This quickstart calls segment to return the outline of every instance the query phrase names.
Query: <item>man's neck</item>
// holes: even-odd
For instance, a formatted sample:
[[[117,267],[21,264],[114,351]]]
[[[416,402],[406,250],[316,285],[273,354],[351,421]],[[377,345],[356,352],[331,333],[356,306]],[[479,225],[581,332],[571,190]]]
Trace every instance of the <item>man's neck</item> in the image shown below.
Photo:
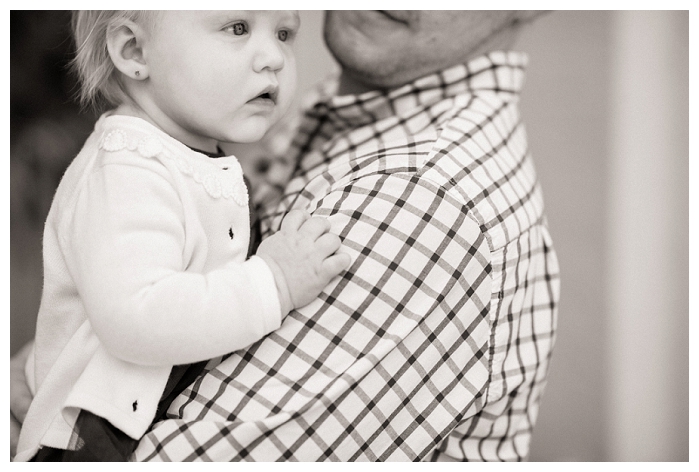
[[[370,85],[354,77],[345,70],[343,69],[340,75],[337,94],[340,95],[358,95],[366,92],[381,89],[378,87]]]
[[[508,24],[504,27],[495,31],[472,49],[468,53],[452,63],[440,69],[431,71],[424,75],[429,75],[456,65],[460,63],[466,63],[480,56],[490,52],[511,50],[515,43],[518,36],[521,25],[517,22]],[[381,87],[364,81],[360,78],[354,76],[348,71],[343,69],[340,74],[337,95],[356,95],[371,91],[385,89],[385,87]],[[390,88],[396,88],[406,84],[399,84]],[[409,82],[411,82],[419,77],[417,77]]]

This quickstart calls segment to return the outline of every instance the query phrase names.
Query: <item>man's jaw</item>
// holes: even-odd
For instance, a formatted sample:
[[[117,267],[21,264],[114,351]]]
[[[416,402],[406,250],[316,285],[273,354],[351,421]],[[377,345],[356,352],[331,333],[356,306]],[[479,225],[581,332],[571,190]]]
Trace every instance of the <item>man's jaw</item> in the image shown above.
[[[395,22],[401,23],[407,26],[412,26],[410,25],[416,24],[419,17],[419,11],[409,10],[379,10],[378,12],[385,17]]]

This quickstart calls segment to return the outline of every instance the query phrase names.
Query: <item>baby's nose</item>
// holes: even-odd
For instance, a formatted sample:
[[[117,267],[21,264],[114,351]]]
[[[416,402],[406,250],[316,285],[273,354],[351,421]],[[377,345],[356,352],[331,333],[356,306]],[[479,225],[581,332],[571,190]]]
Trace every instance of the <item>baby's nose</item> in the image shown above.
[[[261,44],[258,50],[253,63],[253,68],[256,72],[260,72],[266,69],[268,69],[274,72],[281,70],[284,66],[284,56],[279,45],[271,41],[267,41],[263,44]]]

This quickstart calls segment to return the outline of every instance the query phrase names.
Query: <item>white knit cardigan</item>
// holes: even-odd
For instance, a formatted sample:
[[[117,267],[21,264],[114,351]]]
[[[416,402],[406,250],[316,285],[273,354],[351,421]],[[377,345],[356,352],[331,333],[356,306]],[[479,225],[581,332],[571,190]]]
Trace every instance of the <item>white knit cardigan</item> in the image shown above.
[[[29,460],[42,445],[66,449],[78,411],[83,408],[105,418],[132,438],[140,438],[151,423],[172,366],[204,360],[246,347],[280,326],[281,316],[275,281],[269,267],[256,255],[246,261],[250,231],[247,193],[240,164],[234,156],[213,159],[195,152],[140,118],[105,114],[61,180],[50,210],[44,232],[44,283],[34,350],[27,363],[28,382],[35,396],[20,435],[17,460]]]

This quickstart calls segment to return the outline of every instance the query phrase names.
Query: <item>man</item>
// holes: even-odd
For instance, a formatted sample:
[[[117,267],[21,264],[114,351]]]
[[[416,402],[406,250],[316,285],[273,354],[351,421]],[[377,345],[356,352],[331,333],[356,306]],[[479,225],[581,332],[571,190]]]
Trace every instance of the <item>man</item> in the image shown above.
[[[261,207],[263,233],[276,232],[286,212],[298,207],[329,218],[353,262],[350,268],[309,305],[289,315],[277,332],[218,363],[210,362],[205,373],[171,404],[167,420],[157,423],[142,440],[134,456],[138,460],[334,460],[525,460],[554,340],[559,289],[558,268],[543,212],[543,203],[517,107],[526,57],[510,51],[519,26],[535,16],[533,12],[479,11],[327,12],[324,40],[342,67],[335,95],[322,99],[308,111],[288,154],[295,166],[280,203]]]

